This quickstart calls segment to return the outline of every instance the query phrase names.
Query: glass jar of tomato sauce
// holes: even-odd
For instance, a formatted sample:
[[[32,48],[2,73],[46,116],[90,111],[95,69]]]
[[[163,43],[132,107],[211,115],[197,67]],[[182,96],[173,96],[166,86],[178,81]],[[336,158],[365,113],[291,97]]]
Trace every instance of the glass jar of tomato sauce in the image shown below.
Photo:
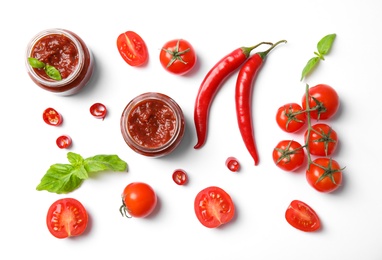
[[[28,73],[33,82],[43,89],[58,94],[65,96],[76,94],[89,82],[93,72],[94,63],[92,55],[89,49],[83,40],[77,34],[65,29],[54,28],[42,31],[33,37],[27,47],[26,56],[26,65]],[[46,69],[47,67],[40,68],[32,67],[28,58],[34,58],[46,65],[52,66],[60,72],[61,79],[54,79],[48,76]]]
[[[122,135],[126,143],[131,149],[140,154],[151,157],[158,157],[166,155],[172,152],[180,143],[185,131],[185,124],[184,115],[179,105],[171,98],[165,94],[154,92],[148,92],[140,95],[131,100],[124,109],[121,117],[120,124]]]

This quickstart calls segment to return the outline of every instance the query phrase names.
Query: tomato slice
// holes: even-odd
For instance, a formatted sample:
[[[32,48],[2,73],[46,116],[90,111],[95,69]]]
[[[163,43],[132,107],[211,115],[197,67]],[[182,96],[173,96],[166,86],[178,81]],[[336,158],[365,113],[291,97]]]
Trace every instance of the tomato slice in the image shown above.
[[[43,119],[46,124],[54,126],[58,126],[62,124],[63,120],[63,118],[55,109],[51,108],[48,108],[44,110],[43,115]]]
[[[134,66],[139,66],[147,62],[148,58],[148,52],[146,44],[142,38],[136,33],[132,31],[126,31],[118,36],[117,41],[117,47],[119,52],[122,57],[129,65]]]
[[[62,135],[60,136],[56,139],[56,143],[59,148],[61,149],[65,149],[70,147],[72,143],[72,140],[70,136],[66,135]]]
[[[95,118],[104,120],[104,117],[105,119],[107,113],[107,109],[106,106],[101,103],[94,103],[90,108],[90,112]]]
[[[75,236],[81,235],[86,229],[88,222],[88,215],[86,210],[82,204],[77,200],[73,198],[64,198],[56,201],[51,205],[48,211],[46,220],[48,229],[53,236],[60,239]]]
[[[286,211],[285,217],[288,223],[295,228],[305,232],[312,232],[318,230],[321,226],[319,217],[313,209],[305,203],[301,201],[297,200],[293,200],[290,204]]]
[[[184,185],[188,181],[188,177],[187,174],[184,170],[180,169],[177,169],[173,172],[172,177],[173,181],[177,184],[180,185]]]
[[[227,192],[220,188],[215,186],[210,186],[200,191],[197,195],[194,202],[194,209],[197,217],[201,224],[209,228],[214,228],[218,227],[223,224],[230,222],[233,218],[235,213],[235,207],[233,202],[230,196]]]

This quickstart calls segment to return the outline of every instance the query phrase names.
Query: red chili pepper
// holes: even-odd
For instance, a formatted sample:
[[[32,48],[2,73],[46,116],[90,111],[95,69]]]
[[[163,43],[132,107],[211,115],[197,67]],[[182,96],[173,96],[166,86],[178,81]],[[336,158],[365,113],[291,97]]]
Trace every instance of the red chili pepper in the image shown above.
[[[194,121],[198,140],[194,148],[197,149],[203,146],[206,140],[207,135],[208,119],[209,112],[211,103],[215,96],[217,92],[220,88],[224,80],[236,70],[240,65],[244,63],[249,56],[251,51],[257,47],[263,44],[273,44],[266,42],[262,42],[252,47],[242,47],[235,50],[230,53],[224,57],[218,62],[214,65],[212,69],[208,72],[200,86],[196,99],[194,111]]]
[[[257,74],[262,65],[265,58],[270,51],[278,44],[287,41],[283,40],[276,43],[271,47],[267,50],[263,52],[259,52],[250,57],[243,65],[240,70],[238,74],[236,85],[235,93],[236,109],[238,124],[242,138],[245,144],[247,149],[251,155],[254,160],[256,166],[259,162],[257,149],[254,135],[252,117],[252,106],[251,102],[254,82]]]

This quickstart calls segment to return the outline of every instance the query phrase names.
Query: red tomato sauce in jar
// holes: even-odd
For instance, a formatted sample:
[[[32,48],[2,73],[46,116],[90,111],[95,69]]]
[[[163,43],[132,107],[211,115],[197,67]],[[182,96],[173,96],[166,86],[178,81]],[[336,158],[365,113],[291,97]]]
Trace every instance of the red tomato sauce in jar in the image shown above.
[[[32,39],[27,48],[26,59],[26,64],[29,75],[35,84],[48,91],[63,95],[70,95],[78,93],[89,81],[93,73],[94,64],[92,54],[83,40],[77,35],[69,30],[61,29],[50,29],[39,33]],[[62,80],[53,80],[47,75],[44,69],[32,68],[28,62],[29,57],[35,58],[44,63],[58,69],[61,75]]]
[[[176,102],[169,97],[161,93],[149,92],[136,97],[128,104],[123,112],[121,119],[121,128],[122,134],[126,142],[134,151],[147,156],[156,157],[162,156],[170,153],[179,145],[184,133],[184,116],[181,109]]]

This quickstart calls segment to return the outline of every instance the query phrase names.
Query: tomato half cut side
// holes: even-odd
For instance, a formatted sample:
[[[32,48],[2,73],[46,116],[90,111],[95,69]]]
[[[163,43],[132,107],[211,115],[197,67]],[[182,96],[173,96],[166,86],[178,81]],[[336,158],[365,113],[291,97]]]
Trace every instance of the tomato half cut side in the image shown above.
[[[208,228],[215,228],[227,223],[231,221],[235,214],[235,207],[233,202],[230,196],[227,192],[220,188],[215,186],[210,186],[200,191],[197,195],[194,202],[194,207],[195,213],[197,217],[201,224]]]
[[[127,31],[120,34],[117,39],[117,47],[119,52],[121,56],[125,61],[127,63],[132,66],[138,66],[142,65],[147,62],[148,58],[148,52],[146,44],[144,40],[136,33],[132,31]]]
[[[86,210],[84,206],[77,200],[73,198],[64,198],[56,201],[51,205],[48,211],[46,221],[48,229],[53,236],[60,239],[81,235],[85,231],[87,227],[88,221],[88,215]]]
[[[285,217],[288,223],[295,228],[305,232],[312,232],[318,230],[321,226],[320,220],[318,216],[314,210],[310,206],[303,202],[298,200],[293,200],[288,207],[285,214]]]

